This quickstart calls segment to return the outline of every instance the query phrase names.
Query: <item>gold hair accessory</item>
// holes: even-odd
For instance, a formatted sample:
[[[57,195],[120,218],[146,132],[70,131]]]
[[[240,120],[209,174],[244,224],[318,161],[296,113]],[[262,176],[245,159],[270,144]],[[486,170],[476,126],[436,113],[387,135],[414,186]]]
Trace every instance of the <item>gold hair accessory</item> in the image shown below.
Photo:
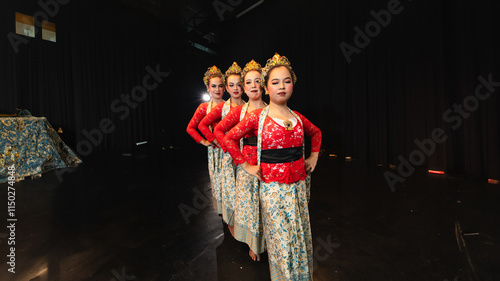
[[[229,76],[234,74],[239,75],[240,75],[242,70],[240,66],[235,62],[233,62],[233,64],[229,67],[225,73],[225,78],[229,77]]]
[[[290,71],[294,84],[296,83],[297,79],[296,75],[295,74],[292,70],[291,64],[289,60],[284,56],[280,56],[277,52],[272,58],[268,59],[266,64],[264,68],[262,68],[262,72],[261,75],[262,79],[262,83],[264,83],[264,79],[267,75],[270,70],[276,66],[283,66],[287,67]]]
[[[217,68],[214,64],[213,66],[208,68],[208,69],[205,73],[203,80],[205,85],[208,85],[210,77],[214,75],[216,76],[220,76],[224,83],[225,80],[223,75],[219,68]]]
[[[254,60],[253,60],[248,63],[247,63],[241,73],[241,82],[243,82],[243,80],[246,74],[251,71],[259,71],[257,72],[261,73],[262,69],[261,65]]]

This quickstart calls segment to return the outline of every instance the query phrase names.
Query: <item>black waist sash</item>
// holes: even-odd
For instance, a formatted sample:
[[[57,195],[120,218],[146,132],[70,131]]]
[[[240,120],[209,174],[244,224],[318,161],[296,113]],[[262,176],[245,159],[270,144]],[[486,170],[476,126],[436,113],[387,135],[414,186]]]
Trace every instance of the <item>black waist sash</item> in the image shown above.
[[[283,163],[292,162],[298,160],[303,157],[303,147],[292,147],[290,148],[275,149],[261,150],[261,163]]]
[[[257,146],[257,137],[255,136],[247,138],[245,138],[243,140],[243,144],[246,145],[253,146]]]

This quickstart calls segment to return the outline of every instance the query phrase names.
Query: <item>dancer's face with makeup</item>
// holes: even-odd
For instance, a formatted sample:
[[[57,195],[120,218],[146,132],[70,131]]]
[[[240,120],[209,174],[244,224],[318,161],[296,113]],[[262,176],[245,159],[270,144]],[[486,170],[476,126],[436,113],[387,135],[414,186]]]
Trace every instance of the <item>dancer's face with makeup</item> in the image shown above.
[[[222,98],[224,91],[224,86],[221,78],[219,77],[212,77],[211,79],[210,77],[207,87],[208,92],[212,98],[212,99],[217,100],[223,99]]]
[[[243,92],[241,85],[240,76],[241,75],[231,75],[226,78],[227,79],[226,83],[227,81],[226,89],[232,98],[240,98]]]
[[[282,105],[287,103],[291,96],[293,92],[293,83],[292,76],[290,72],[287,67],[283,66],[279,66],[271,70],[269,74],[266,89],[270,97],[270,101],[273,103]]]
[[[244,82],[244,86],[245,92],[249,99],[253,100],[257,100],[261,99],[262,94],[261,79],[261,75],[262,74],[257,71],[250,71],[245,75]]]

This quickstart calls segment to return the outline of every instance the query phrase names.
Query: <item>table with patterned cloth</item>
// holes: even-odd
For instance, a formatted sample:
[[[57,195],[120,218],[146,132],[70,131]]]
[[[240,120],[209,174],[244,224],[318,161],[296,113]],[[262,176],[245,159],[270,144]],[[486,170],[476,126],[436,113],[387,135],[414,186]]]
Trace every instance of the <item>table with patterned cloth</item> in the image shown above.
[[[6,182],[8,177],[9,167],[15,165],[15,172],[16,182],[30,176],[33,177],[41,176],[41,174],[58,168],[75,167],[82,162],[74,152],[64,143],[45,117],[28,117],[0,117],[0,183]]]

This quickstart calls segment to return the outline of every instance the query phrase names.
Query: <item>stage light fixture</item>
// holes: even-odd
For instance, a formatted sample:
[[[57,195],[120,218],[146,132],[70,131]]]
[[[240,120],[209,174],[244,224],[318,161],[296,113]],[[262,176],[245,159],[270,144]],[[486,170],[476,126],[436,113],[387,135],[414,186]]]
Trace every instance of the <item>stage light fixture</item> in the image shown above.
[[[429,173],[434,174],[445,174],[445,172],[444,171],[432,170],[428,170]]]

